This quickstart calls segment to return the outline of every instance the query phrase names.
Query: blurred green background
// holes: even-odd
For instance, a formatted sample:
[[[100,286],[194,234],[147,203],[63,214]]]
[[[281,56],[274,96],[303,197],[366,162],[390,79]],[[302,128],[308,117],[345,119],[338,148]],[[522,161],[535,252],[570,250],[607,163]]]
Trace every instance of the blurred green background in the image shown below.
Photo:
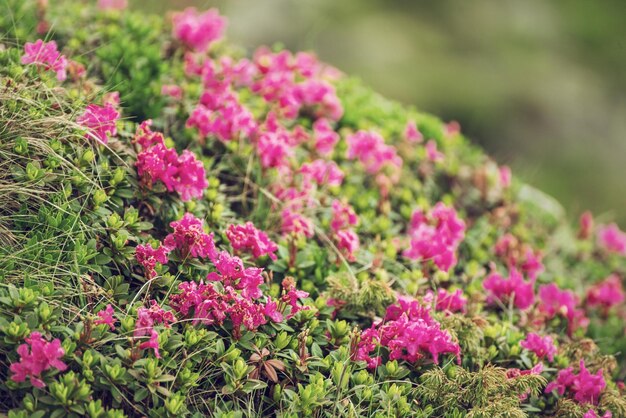
[[[510,164],[517,175],[560,200],[573,218],[588,207],[596,214],[611,217],[626,225],[626,0],[557,0],[550,2],[539,0],[510,1],[464,0],[417,1],[413,0],[227,0],[223,1],[163,0],[150,1],[130,0],[131,7],[162,13],[192,5],[202,8],[216,7],[229,18],[228,37],[252,50],[259,45],[280,42],[292,50],[314,50],[321,58],[347,73],[359,76],[384,95],[446,119],[460,121],[464,133],[487,149],[499,162]]]

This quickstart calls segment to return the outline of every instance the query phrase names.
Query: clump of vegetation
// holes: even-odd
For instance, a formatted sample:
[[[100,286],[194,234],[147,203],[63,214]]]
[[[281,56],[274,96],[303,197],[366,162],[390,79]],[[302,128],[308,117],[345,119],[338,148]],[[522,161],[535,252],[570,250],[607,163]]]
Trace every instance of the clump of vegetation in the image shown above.
[[[12,417],[237,416],[415,416],[420,417],[625,416],[624,291],[626,235],[614,225],[594,225],[592,215],[585,214],[577,231],[565,223],[561,208],[546,196],[518,181],[465,139],[456,125],[390,102],[310,54],[261,47],[250,56],[223,40],[227,20],[216,11],[185,10],[166,20],[123,11],[125,1],[101,0],[95,5],[6,2],[0,20],[3,38],[0,54],[0,316],[0,410]]]

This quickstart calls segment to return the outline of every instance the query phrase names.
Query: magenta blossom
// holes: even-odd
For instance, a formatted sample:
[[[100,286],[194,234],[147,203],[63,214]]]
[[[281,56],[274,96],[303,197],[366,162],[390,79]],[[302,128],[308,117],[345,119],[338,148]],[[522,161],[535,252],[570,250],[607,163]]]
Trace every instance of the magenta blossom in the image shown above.
[[[89,131],[86,135],[87,138],[94,138],[99,142],[103,144],[107,143],[110,136],[115,136],[117,133],[116,123],[120,116],[120,114],[109,101],[104,107],[93,104],[87,106],[84,113],[77,118],[77,123],[80,125],[89,129]]]
[[[465,229],[465,223],[458,217],[454,208],[450,208],[441,202],[438,202],[428,215],[417,209],[413,214],[410,223],[408,233],[410,241],[410,247],[403,252],[404,256],[413,260],[432,261],[439,269],[447,271],[457,263],[456,250],[464,237]]]
[[[128,6],[127,0],[98,0],[98,8],[101,10],[123,10],[127,8]]]
[[[44,42],[40,39],[33,43],[27,42],[24,46],[25,53],[21,58],[21,64],[32,64],[43,67],[46,70],[51,70],[56,72],[58,81],[64,81],[67,77],[66,69],[68,65],[66,57],[60,54],[57,49],[56,41]]]
[[[539,306],[539,311],[545,314],[548,318],[552,318],[559,314],[568,320],[568,332],[570,335],[578,328],[586,328],[589,322],[584,313],[581,309],[577,309],[578,299],[572,291],[566,290],[561,290],[555,283],[541,286],[539,290],[540,303]]]
[[[171,84],[169,85],[163,85],[161,89],[161,94],[165,96],[168,96],[174,99],[179,101],[182,100],[183,94],[183,90],[180,86]]]
[[[208,258],[215,261],[217,253],[212,233],[208,234],[204,232],[203,224],[203,220],[196,218],[190,213],[186,213],[181,220],[171,222],[170,226],[175,230],[167,236],[164,241],[165,245],[171,249],[178,249],[184,259],[188,256],[200,258]]]
[[[309,238],[313,237],[314,233],[314,227],[312,221],[304,216],[290,209],[286,209],[282,211],[282,223],[281,228],[284,235],[294,234],[297,235],[302,235]]]
[[[352,159],[359,159],[368,174],[377,174],[383,167],[388,166],[399,168],[402,166],[402,159],[397,155],[396,150],[393,146],[385,144],[383,138],[378,133],[370,131],[363,131],[361,130],[347,137],[348,149],[347,154],[347,158]]]
[[[587,302],[588,306],[601,306],[608,309],[625,301],[625,297],[623,288],[619,276],[612,274],[603,281],[595,284],[587,292]]]
[[[622,255],[626,255],[626,233],[620,230],[618,226],[614,223],[598,227],[597,234],[598,242],[599,246],[612,253],[616,253]]]
[[[580,216],[579,223],[579,230],[578,237],[581,239],[587,239],[591,237],[593,232],[594,226],[594,221],[592,213],[590,211],[586,211]]]
[[[596,374],[592,375],[585,366],[584,360],[580,360],[580,370],[578,374],[574,374],[572,366],[566,369],[560,370],[555,381],[549,383],[545,389],[545,393],[549,393],[556,390],[559,395],[564,395],[566,391],[570,392],[572,398],[582,404],[591,404],[596,405],[606,385],[601,368]]]
[[[103,324],[109,326],[110,330],[115,330],[115,324],[116,320],[114,317],[114,311],[111,305],[107,304],[106,308],[102,310],[97,313],[98,319],[94,320],[94,324],[97,325]]]
[[[423,142],[423,137],[422,133],[418,129],[415,120],[408,120],[404,130],[404,136],[406,140],[410,143],[419,143]]]
[[[467,298],[463,296],[463,292],[460,288],[453,292],[449,292],[444,289],[440,288],[437,293],[435,308],[437,311],[458,312],[466,312]]]
[[[313,127],[315,142],[315,148],[318,153],[323,156],[327,156],[331,155],[336,145],[340,138],[339,134],[333,130],[328,119],[320,118],[313,123]]]
[[[173,18],[173,36],[185,44],[192,49],[201,52],[206,51],[212,43],[222,38],[227,24],[226,18],[220,15],[216,9],[210,9],[200,14],[195,8],[187,8],[182,12],[176,13]]]
[[[343,172],[334,161],[326,161],[321,159],[317,159],[309,163],[304,163],[301,167],[299,171],[303,176],[305,183],[310,183],[314,182],[318,185],[340,186],[344,178],[344,174]]]
[[[354,226],[358,225],[359,219],[353,208],[347,203],[342,202],[339,200],[333,200],[332,205],[332,217],[330,226],[334,232]]]
[[[554,359],[554,355],[556,354],[557,350],[551,337],[549,336],[542,337],[535,333],[529,333],[526,337],[526,339],[520,342],[520,345],[530,351],[536,354],[539,359],[547,358],[551,363]]]
[[[270,239],[266,233],[256,228],[252,222],[247,222],[243,225],[237,225],[232,224],[227,228],[226,234],[232,246],[235,251],[250,251],[256,259],[264,255],[268,255],[273,260],[277,259],[275,253],[278,249],[277,244]]]
[[[141,244],[136,246],[136,261],[144,268],[147,280],[150,280],[156,277],[157,273],[155,269],[157,263],[164,265],[169,261],[167,256],[171,249],[160,244],[155,250],[150,244],[142,245]]]
[[[507,188],[510,187],[512,179],[512,175],[511,170],[508,166],[504,165],[499,167],[499,178],[500,184],[503,188]]]
[[[358,235],[351,229],[346,229],[335,232],[335,238],[337,247],[340,252],[345,256],[348,261],[353,262],[356,260],[355,254],[359,250],[360,246],[360,241]]]
[[[220,281],[225,287],[229,287],[241,291],[241,296],[247,299],[256,299],[262,297],[262,292],[259,287],[263,282],[262,269],[255,267],[244,267],[243,262],[239,257],[231,256],[227,251],[221,251],[214,262],[217,272],[212,272],[207,275],[207,280],[212,281]]]
[[[519,309],[524,310],[530,307],[534,302],[534,280],[525,281],[521,273],[514,268],[512,268],[509,273],[509,277],[505,279],[501,275],[496,272],[492,272],[483,282],[483,286],[488,292],[487,300],[489,303],[498,300],[506,304],[513,298],[514,305]]]
[[[444,155],[444,154],[439,151],[438,151],[436,142],[434,140],[430,140],[426,143],[425,147],[426,151],[426,156],[429,161],[435,162],[439,162],[443,160],[445,156]]]
[[[45,341],[39,332],[32,332],[29,337],[25,338],[26,344],[22,344],[18,347],[17,352],[20,356],[20,361],[10,365],[11,379],[15,382],[24,382],[27,377],[29,377],[32,385],[39,388],[45,387],[45,384],[41,378],[41,374],[45,371],[53,368],[62,371],[67,370],[67,365],[60,360],[65,353],[58,338],[50,342]]]

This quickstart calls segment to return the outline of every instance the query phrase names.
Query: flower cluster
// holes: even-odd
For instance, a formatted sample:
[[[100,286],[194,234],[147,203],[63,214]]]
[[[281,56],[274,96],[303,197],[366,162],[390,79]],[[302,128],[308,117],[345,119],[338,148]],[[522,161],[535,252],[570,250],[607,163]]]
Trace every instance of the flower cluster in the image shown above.
[[[622,255],[626,255],[626,233],[620,230],[618,226],[614,223],[611,224],[600,226],[597,231],[597,237],[599,246],[605,249],[606,251]]]
[[[560,370],[555,381],[549,383],[545,389],[545,393],[549,393],[556,390],[559,395],[564,395],[566,391],[569,391],[574,399],[582,404],[597,404],[601,394],[606,385],[601,368],[596,374],[591,374],[585,366],[584,360],[580,360],[580,370],[578,374],[574,374],[572,367]]]
[[[84,113],[77,118],[77,123],[82,126],[88,128],[89,132],[86,134],[86,138],[93,138],[97,141],[103,144],[107,144],[109,137],[117,135],[117,130],[116,123],[120,116],[120,114],[110,102],[106,102],[104,106],[100,106],[93,104],[88,105],[85,110]]]
[[[116,320],[114,316],[114,310],[110,304],[107,304],[106,308],[100,311],[96,314],[99,319],[94,320],[94,325],[107,325],[111,330],[115,330],[115,324]]]
[[[101,10],[123,10],[127,8],[128,4],[127,0],[98,0],[98,8]]]
[[[142,149],[137,156],[136,166],[139,175],[149,187],[158,181],[162,182],[169,192],[176,191],[184,202],[196,198],[200,198],[208,186],[205,170],[201,161],[197,160],[195,155],[190,150],[184,150],[182,154],[178,155],[175,149],[166,147],[162,134],[150,130],[151,121],[147,120],[140,125],[135,135],[135,141]]]
[[[217,251],[212,233],[208,234],[204,232],[203,220],[197,218],[190,213],[186,213],[181,220],[170,222],[170,226],[174,231],[166,236],[164,243],[170,250],[177,249],[183,259],[189,256],[197,258],[208,258],[214,261],[217,257]]]
[[[57,45],[55,41],[44,42],[40,39],[34,43],[28,42],[24,44],[24,54],[21,59],[21,64],[32,64],[43,67],[46,70],[51,70],[56,72],[58,81],[64,81],[67,77],[67,73],[66,69],[68,65],[68,61],[65,56],[61,55],[57,49]]]
[[[385,144],[384,139],[378,133],[370,131],[359,131],[345,138],[348,145],[347,158],[352,159],[358,159],[364,167],[367,173],[372,174],[378,173],[383,167],[387,166],[399,169],[402,165],[402,160],[397,154],[396,150],[393,146]]]
[[[453,292],[449,292],[442,288],[439,288],[435,299],[435,309],[438,311],[453,312],[466,312],[467,298],[463,296],[463,291],[460,289],[458,289]]]
[[[187,8],[183,12],[177,13],[173,16],[173,28],[172,32],[174,37],[179,40],[192,49],[199,52],[205,52],[210,46],[214,42],[221,39],[226,28],[227,22],[226,18],[222,17],[216,9],[211,9],[199,14],[195,8]]]
[[[339,142],[340,138],[339,134],[333,129],[328,119],[324,118],[318,118],[313,124],[313,130],[315,143],[314,144],[315,150],[321,155],[326,157],[332,154],[337,143]]]
[[[152,300],[150,303],[150,308],[146,308],[142,307],[137,310],[137,318],[133,335],[136,340],[146,336],[150,338],[140,343],[139,348],[143,350],[151,348],[154,352],[156,358],[161,358],[159,351],[158,333],[154,328],[155,325],[162,324],[168,329],[176,319],[171,311],[166,311],[158,305],[156,301]]]
[[[535,280],[544,269],[541,253],[532,249],[529,245],[521,243],[514,235],[507,233],[499,238],[494,247],[495,254],[503,260],[511,268],[516,268],[526,275],[532,280]]]
[[[240,290],[243,297],[247,299],[255,299],[262,296],[262,292],[259,287],[263,282],[262,269],[255,267],[244,267],[243,261],[239,257],[231,256],[227,251],[221,251],[213,262],[218,272],[212,272],[207,275],[207,280],[212,281],[218,281],[222,283],[224,287]]]
[[[10,365],[11,379],[15,382],[24,382],[28,376],[32,385],[39,388],[45,387],[41,374],[45,371],[53,368],[62,371],[67,370],[67,365],[61,359],[65,353],[58,338],[50,342],[46,341],[39,332],[32,332],[29,337],[25,338],[26,344],[22,344],[18,347],[17,352],[20,356],[20,361]]]
[[[511,268],[508,278],[504,278],[498,272],[493,272],[483,281],[483,286],[488,292],[487,301],[491,303],[497,299],[506,305],[512,300],[513,304],[519,309],[524,310],[530,307],[534,302],[534,280],[525,281],[521,273],[514,268]]]
[[[422,133],[418,129],[415,120],[408,120],[404,130],[404,138],[410,143],[419,143],[423,142],[423,137]]]
[[[303,175],[305,184],[316,183],[317,185],[340,186],[344,178],[344,174],[343,172],[334,161],[326,161],[321,159],[317,159],[309,163],[304,163],[300,168],[300,173]]]
[[[156,277],[157,273],[155,269],[157,263],[164,265],[169,261],[167,256],[170,251],[168,247],[159,244],[156,249],[150,244],[143,245],[141,244],[136,246],[136,254],[135,254],[137,262],[145,269],[146,280],[150,280]]]
[[[413,363],[422,360],[429,356],[433,362],[438,363],[440,354],[454,354],[460,363],[460,348],[447,331],[441,329],[441,325],[431,317],[429,309],[420,305],[418,301],[401,298],[396,305],[389,306],[383,321],[362,332],[355,356],[356,360],[366,361],[369,368],[375,368],[382,364],[382,356],[371,357],[371,353],[377,350],[379,346],[386,347],[389,351],[389,360],[401,359]]]
[[[589,322],[583,310],[577,308],[578,302],[578,298],[572,291],[566,290],[561,290],[555,283],[541,286],[539,290],[539,295],[540,301],[539,306],[539,310],[550,319],[558,315],[564,316],[568,321],[568,333],[571,335],[577,328],[586,328]]]
[[[520,342],[520,346],[536,354],[539,359],[547,358],[550,362],[554,361],[554,355],[558,352],[551,337],[549,336],[542,337],[535,333],[529,333],[524,340]]]
[[[235,251],[250,251],[255,258],[258,258],[267,255],[273,260],[277,258],[275,253],[278,249],[277,244],[270,239],[266,233],[256,228],[252,222],[247,222],[242,225],[238,225],[230,224],[226,231],[226,235]]]
[[[607,309],[620,304],[624,302],[625,296],[620,278],[616,274],[612,274],[604,280],[594,285],[588,289],[586,298],[587,306],[591,307],[596,306],[600,306]]]
[[[408,231],[411,246],[403,252],[404,256],[414,260],[431,261],[441,270],[447,271],[456,264],[456,249],[464,237],[465,229],[465,223],[458,217],[454,208],[450,208],[440,202],[427,214],[417,209],[412,215]]]
[[[358,236],[352,227],[356,226],[359,220],[353,208],[348,204],[337,200],[333,200],[332,205],[332,218],[330,224],[337,247],[346,257],[351,262],[355,261],[355,254],[358,250],[360,246],[360,241]]]

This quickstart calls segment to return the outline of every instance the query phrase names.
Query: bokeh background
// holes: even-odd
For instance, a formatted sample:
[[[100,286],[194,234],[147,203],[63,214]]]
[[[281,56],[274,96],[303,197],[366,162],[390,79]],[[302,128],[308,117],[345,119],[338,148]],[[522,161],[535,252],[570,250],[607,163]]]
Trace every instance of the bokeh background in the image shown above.
[[[324,60],[353,75],[359,76],[384,95],[449,120],[460,121],[464,133],[482,146],[501,163],[510,164],[515,174],[561,201],[573,219],[586,207],[602,217],[615,218],[626,228],[626,0],[606,0],[598,2],[586,0],[525,1],[453,0],[422,1],[410,0],[233,0],[215,1],[169,0],[130,0],[131,7],[162,13],[168,10],[194,6],[201,8],[216,7],[229,18],[228,37],[252,50],[259,45],[281,43],[293,50],[313,50]]]

